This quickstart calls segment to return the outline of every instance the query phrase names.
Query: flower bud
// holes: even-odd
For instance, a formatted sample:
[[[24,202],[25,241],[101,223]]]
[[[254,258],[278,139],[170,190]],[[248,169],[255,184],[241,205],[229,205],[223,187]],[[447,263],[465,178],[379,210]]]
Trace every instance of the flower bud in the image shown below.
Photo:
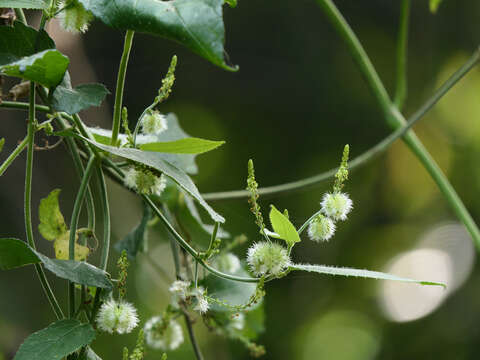
[[[329,218],[325,216],[320,214],[309,224],[308,231],[308,235],[311,240],[319,242],[320,241],[326,241],[330,239],[334,235],[336,227],[334,222]]]
[[[160,316],[156,316],[147,321],[144,327],[145,340],[148,346],[154,349],[169,350],[174,350],[182,344],[184,340],[183,332],[181,327],[178,322],[172,319],[165,325]]]
[[[349,198],[348,194],[339,192],[333,193],[326,193],[323,197],[321,204],[321,207],[324,214],[329,217],[336,221],[339,220],[344,220],[347,218],[347,214],[352,210],[353,204],[352,200]]]
[[[152,111],[142,116],[142,132],[145,134],[150,134],[157,135],[167,130],[168,129],[168,125],[166,116],[157,111]]]
[[[100,308],[96,321],[99,329],[111,333],[116,332],[120,334],[129,333],[136,327],[139,321],[135,307],[131,304],[123,301],[118,302],[112,299],[102,304]]]
[[[247,262],[249,265],[252,272],[256,275],[263,275],[267,274],[278,275],[290,264],[290,259],[287,252],[287,249],[277,243],[267,242],[260,242],[253,245],[248,249],[247,256]]]

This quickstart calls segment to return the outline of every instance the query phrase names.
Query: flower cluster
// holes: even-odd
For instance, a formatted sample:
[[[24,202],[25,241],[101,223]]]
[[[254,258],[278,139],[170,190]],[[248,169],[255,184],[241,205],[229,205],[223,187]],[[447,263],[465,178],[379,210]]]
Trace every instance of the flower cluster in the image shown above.
[[[182,280],[176,280],[170,286],[169,290],[173,295],[177,296],[179,300],[191,302],[192,301],[195,303],[194,310],[199,312],[201,314],[205,314],[209,309],[209,304],[206,296],[206,292],[203,287],[191,288],[190,283]]]
[[[247,255],[247,262],[249,265],[251,270],[254,274],[259,276],[266,275],[279,275],[283,270],[289,266],[290,262],[290,258],[288,254],[287,249],[279,244],[267,241],[253,244],[248,250]]]
[[[135,307],[131,304],[123,301],[117,301],[112,299],[103,303],[96,318],[98,328],[103,331],[111,333],[116,332],[119,334],[129,333],[137,326],[139,321]]]
[[[142,133],[147,134],[157,135],[167,130],[168,129],[168,125],[166,116],[155,110],[147,113],[142,118]]]
[[[135,190],[142,194],[149,195],[159,195],[163,192],[166,187],[166,177],[162,173],[159,177],[151,171],[147,169],[137,169],[131,166],[125,173],[124,183],[127,187]]]

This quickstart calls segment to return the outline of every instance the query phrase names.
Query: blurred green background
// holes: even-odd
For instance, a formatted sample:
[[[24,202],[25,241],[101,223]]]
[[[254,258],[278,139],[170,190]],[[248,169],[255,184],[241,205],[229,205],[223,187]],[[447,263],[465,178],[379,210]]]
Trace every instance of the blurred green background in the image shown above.
[[[352,174],[346,188],[354,202],[354,210],[329,243],[316,244],[305,239],[294,251],[294,261],[391,271],[401,276],[411,276],[448,282],[448,290],[367,280],[296,273],[267,284],[265,301],[266,331],[258,340],[268,349],[264,359],[318,359],[351,360],[395,359],[477,359],[480,342],[480,273],[471,242],[424,169],[399,140],[389,151]],[[195,178],[202,193],[245,188],[247,159],[254,158],[259,185],[274,185],[316,174],[338,165],[344,144],[350,144],[352,158],[374,145],[390,132],[374,99],[346,49],[314,1],[241,1],[236,9],[225,8],[226,48],[232,63],[240,65],[239,73],[224,72],[179,46],[151,36],[137,34],[127,74],[125,100],[132,122],[153,99],[173,53],[179,58],[173,95],[162,107],[164,112],[176,112],[183,128],[193,136],[228,141],[220,149],[196,158],[201,172]],[[413,1],[410,30],[408,99],[404,113],[408,116],[426,101],[431,93],[468,58],[480,43],[480,2],[445,0],[435,16],[428,11],[428,0]],[[475,69],[459,84],[414,128],[445,172],[476,221],[480,221],[480,69]],[[0,273],[0,358],[11,359],[24,338],[55,320],[31,267]],[[358,34],[391,94],[395,85],[395,51],[400,1],[356,1],[340,0],[336,4]],[[124,36],[96,21],[82,38],[49,28],[60,49],[70,56],[73,84],[101,81],[113,92]],[[61,205],[64,214],[70,214],[79,183],[64,147],[35,153],[33,207],[54,188],[62,188]],[[1,236],[24,238],[22,198],[25,154],[0,179]],[[128,299],[136,303],[143,320],[162,311],[168,301],[166,287],[141,256],[130,270]],[[299,227],[318,207],[322,195],[332,184],[328,182],[310,190],[261,200],[264,210],[273,202],[279,209],[288,208],[291,220]],[[141,203],[132,195],[110,181],[109,191],[113,221],[113,244],[125,235],[141,216]],[[227,220],[225,228],[234,235],[246,234],[251,242],[259,238],[246,200],[211,203]],[[250,357],[240,344],[211,335],[199,320],[195,326],[206,359],[244,359]],[[6,138],[2,161],[25,134],[25,113],[1,110],[0,135]],[[103,359],[119,359],[123,345],[134,346],[134,334],[121,336],[99,335],[92,346]],[[157,261],[173,272],[166,235],[160,230],[150,232],[150,248]],[[100,111],[88,111],[82,116],[88,125],[109,127],[113,98],[111,94]],[[193,359],[193,354],[188,339],[169,359]],[[62,302],[66,306],[66,283],[50,278]],[[40,250],[53,256],[52,246],[35,233]],[[160,359],[161,352],[149,351],[146,359]],[[34,24],[38,15],[32,12],[28,17]],[[246,247],[237,250],[237,255],[244,257]],[[111,264],[119,254],[112,252]]]

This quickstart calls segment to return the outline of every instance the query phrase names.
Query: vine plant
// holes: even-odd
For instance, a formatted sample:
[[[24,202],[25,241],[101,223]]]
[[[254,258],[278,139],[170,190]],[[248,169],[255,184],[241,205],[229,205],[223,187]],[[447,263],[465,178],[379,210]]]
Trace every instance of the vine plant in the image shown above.
[[[226,71],[239,70],[225,61],[222,9],[225,3],[234,8],[237,0],[64,0],[0,0],[0,6],[8,23],[0,27],[0,74],[23,80],[9,91],[15,95],[15,101],[2,100],[0,108],[26,111],[28,115],[26,136],[0,166],[1,177],[23,150],[27,151],[24,208],[26,241],[10,238],[0,238],[0,269],[5,270],[33,264],[56,320],[44,329],[30,335],[19,348],[14,360],[37,359],[100,359],[90,346],[98,331],[120,334],[131,332],[139,327],[137,344],[133,350],[123,349],[123,359],[144,359],[146,348],[168,351],[178,347],[185,339],[178,318],[182,316],[197,359],[203,358],[191,323],[200,317],[206,326],[216,334],[243,342],[253,356],[261,356],[266,350],[255,342],[258,326],[256,312],[261,308],[266,283],[295,271],[411,282],[423,285],[445,285],[428,281],[409,279],[373,271],[296,263],[292,259],[292,249],[300,243],[305,229],[310,239],[317,242],[328,241],[353,208],[353,202],[343,188],[350,169],[361,166],[386,149],[398,138],[402,138],[432,176],[454,211],[469,231],[476,246],[480,250],[480,232],[453,188],[411,129],[480,59],[479,50],[475,51],[469,61],[446,81],[421,108],[406,121],[400,111],[407,94],[407,43],[410,0],[401,0],[401,14],[397,56],[397,85],[394,101],[390,98],[359,40],[331,0],[316,0],[349,49],[394,131],[377,145],[349,162],[349,146],[345,146],[340,167],[300,181],[260,189],[255,178],[253,162],[248,163],[247,190],[201,194],[188,174],[196,173],[195,156],[216,148],[224,142],[189,137],[180,127],[176,115],[160,113],[161,104],[170,96],[174,83],[177,60],[174,56],[156,97],[139,117],[133,132],[129,127],[127,108],[123,106],[123,93],[127,68],[135,32],[143,32],[178,42]],[[66,30],[86,32],[89,22],[96,18],[111,27],[125,31],[125,42],[117,77],[112,130],[87,127],[79,116],[81,110],[100,105],[109,92],[102,84],[85,84],[72,88],[68,71],[69,58],[58,51],[44,26],[57,16]],[[31,202],[35,137],[38,132],[57,137],[65,144],[80,181],[69,225],[65,221],[58,202],[60,190],[56,188],[40,201],[38,232],[44,239],[52,242],[54,258],[37,252]],[[147,252],[146,233],[148,226],[160,222],[171,236],[170,241],[176,276],[174,282],[157,263],[156,268],[169,283],[171,304],[147,321],[139,319],[134,305],[127,301],[126,286],[128,262],[136,259],[138,252]],[[112,247],[120,252],[117,279],[106,272],[110,251],[111,222],[105,174],[142,198],[145,207],[142,220],[126,237]],[[289,219],[288,211],[280,211],[272,205],[266,222],[257,200],[260,195],[276,195],[309,187],[334,176],[333,190],[323,196],[319,210],[297,229]],[[220,226],[226,221],[206,201],[248,198],[259,234],[249,248],[244,262],[231,251],[248,240],[243,236],[232,237]],[[45,274],[45,269],[68,282],[68,307],[59,303]],[[42,10],[42,18],[38,30],[27,24],[23,9]],[[98,215],[94,200],[95,195],[100,199],[103,227],[101,231],[95,226]],[[204,224],[199,216],[198,205],[209,215],[212,225]],[[85,227],[79,228],[79,215],[84,208],[87,214]],[[95,251],[100,251],[100,262],[93,265],[90,255]],[[16,101],[21,95],[29,96],[28,103]],[[436,10],[440,2],[431,0],[432,10]],[[9,140],[0,139],[0,149]]]

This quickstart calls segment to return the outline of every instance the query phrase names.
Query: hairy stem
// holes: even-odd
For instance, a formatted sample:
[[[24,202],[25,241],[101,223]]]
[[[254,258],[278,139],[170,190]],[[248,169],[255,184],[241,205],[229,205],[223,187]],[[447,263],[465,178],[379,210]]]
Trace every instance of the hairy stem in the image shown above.
[[[133,41],[134,31],[130,30],[127,30],[125,37],[124,47],[117,78],[117,85],[116,90],[114,110],[113,121],[111,144],[116,147],[116,145],[120,128],[122,107],[124,88],[127,65]]]
[[[34,139],[35,129],[35,85],[32,81],[30,88],[29,117],[28,123],[27,140],[28,145],[27,152],[25,182],[24,211],[26,235],[28,244],[34,249],[36,249],[33,233],[31,214],[31,193],[33,169]],[[35,263],[35,268],[43,289],[57,318],[60,319],[64,317],[64,315],[55,297],[41,265]]]
[[[28,137],[27,135],[18,145],[15,149],[2,164],[0,167],[0,176],[4,175],[3,174],[11,164],[20,154],[25,148],[28,144]]]
[[[397,43],[396,64],[396,87],[394,99],[394,102],[398,109],[402,110],[407,94],[407,65],[408,47],[408,43],[409,21],[411,0],[402,0],[401,5],[400,23]]]

